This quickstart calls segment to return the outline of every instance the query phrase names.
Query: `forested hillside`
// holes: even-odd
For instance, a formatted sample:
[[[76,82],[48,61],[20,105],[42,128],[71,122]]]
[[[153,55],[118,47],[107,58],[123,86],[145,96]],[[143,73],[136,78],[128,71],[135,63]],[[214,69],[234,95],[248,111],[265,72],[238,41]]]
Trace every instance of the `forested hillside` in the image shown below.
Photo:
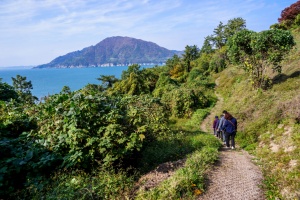
[[[13,86],[0,82],[0,199],[187,199],[192,199],[204,193],[207,188],[205,181],[205,174],[218,158],[218,151],[222,143],[212,135],[199,131],[199,123],[210,113],[220,114],[223,109],[227,110],[238,119],[237,141],[239,146],[253,154],[259,162],[265,176],[263,185],[266,199],[296,199],[300,197],[300,156],[300,124],[300,102],[299,53],[300,37],[297,16],[279,22],[270,29],[258,33],[247,29],[245,20],[241,18],[234,18],[225,23],[220,23],[206,39],[200,50],[197,46],[186,46],[182,57],[175,55],[167,61],[165,66],[143,69],[137,64],[129,66],[119,80],[113,76],[99,76],[100,85],[90,84],[79,90],[72,92],[66,85],[60,93],[46,97],[39,103],[31,93],[32,85],[26,77],[18,76],[13,79]],[[169,178],[150,190],[143,189],[136,180],[165,161],[185,160],[185,165]],[[222,110],[212,109],[217,100],[215,92],[222,95],[224,102]]]

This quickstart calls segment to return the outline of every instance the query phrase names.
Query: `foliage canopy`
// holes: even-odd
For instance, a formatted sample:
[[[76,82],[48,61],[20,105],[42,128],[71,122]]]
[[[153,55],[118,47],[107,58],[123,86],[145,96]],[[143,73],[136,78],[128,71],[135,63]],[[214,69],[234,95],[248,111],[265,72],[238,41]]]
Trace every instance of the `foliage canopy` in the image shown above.
[[[270,80],[268,76],[268,68],[270,68],[275,72],[281,73],[281,66],[280,64],[284,57],[295,44],[293,37],[289,31],[275,29],[273,30],[268,30],[257,33],[257,32],[247,30],[243,30],[237,33],[229,40],[228,45],[228,55],[231,61],[236,64],[241,64],[244,69],[248,72],[253,85],[256,88],[267,88],[270,84]]]

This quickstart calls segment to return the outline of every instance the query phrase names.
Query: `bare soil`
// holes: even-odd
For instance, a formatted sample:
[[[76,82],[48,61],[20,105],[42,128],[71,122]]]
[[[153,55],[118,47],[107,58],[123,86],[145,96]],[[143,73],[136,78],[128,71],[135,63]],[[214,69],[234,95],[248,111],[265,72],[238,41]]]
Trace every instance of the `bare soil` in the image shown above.
[[[153,170],[141,177],[137,183],[136,184],[137,188],[143,189],[147,191],[148,190],[156,186],[161,182],[166,179],[170,177],[174,174],[175,170],[184,166],[186,159],[182,159],[177,161],[172,162],[168,162],[160,164],[157,168]]]

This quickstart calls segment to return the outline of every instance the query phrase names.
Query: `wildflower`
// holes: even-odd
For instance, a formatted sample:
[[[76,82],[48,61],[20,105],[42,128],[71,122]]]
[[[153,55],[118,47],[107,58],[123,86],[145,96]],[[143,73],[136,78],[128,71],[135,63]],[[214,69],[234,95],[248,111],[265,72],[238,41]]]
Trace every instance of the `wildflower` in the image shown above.
[[[196,189],[195,191],[194,189],[194,194],[197,196],[202,194],[202,191],[198,189]]]

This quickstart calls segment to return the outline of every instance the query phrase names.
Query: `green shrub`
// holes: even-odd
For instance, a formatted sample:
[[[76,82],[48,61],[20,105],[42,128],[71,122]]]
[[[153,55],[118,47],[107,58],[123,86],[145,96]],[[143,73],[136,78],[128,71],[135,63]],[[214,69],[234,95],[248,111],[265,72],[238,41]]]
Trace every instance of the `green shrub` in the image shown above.
[[[128,198],[131,196],[131,192],[133,188],[134,179],[125,172],[121,170],[115,173],[113,170],[108,170],[98,169],[100,170],[95,170],[91,173],[87,173],[83,171],[77,171],[65,172],[63,171],[55,173],[51,178],[51,183],[46,185],[42,190],[38,188],[34,184],[30,185],[30,193],[31,199],[78,199],[82,200],[95,199],[113,199]]]
[[[223,47],[223,48],[217,51],[213,54],[209,63],[209,69],[207,69],[211,72],[216,72],[216,73],[220,72],[224,69],[226,68],[226,47]]]
[[[13,87],[9,85],[6,83],[2,83],[0,79],[0,101],[7,101],[11,99],[18,99],[18,94]]]
[[[32,139],[28,138],[28,134],[26,131],[34,130],[37,126],[35,120],[29,117],[27,110],[14,104],[14,102],[5,103],[1,102],[0,107],[0,177],[0,198],[6,199],[24,187],[24,183],[30,178],[44,174],[48,174],[49,169],[54,166],[58,158],[42,146],[35,143]]]
[[[131,156],[133,152],[140,149],[144,141],[152,140],[156,134],[160,134],[167,131],[166,125],[167,117],[164,112],[164,108],[160,105],[159,101],[150,97],[144,96],[110,97],[103,94],[85,95],[79,92],[68,95],[65,94],[54,95],[43,104],[39,104],[37,109],[41,111],[36,116],[39,120],[39,129],[31,134],[41,145],[59,155],[63,158],[63,167],[87,168],[91,165],[104,165],[108,166],[125,158]]]
[[[196,68],[198,68],[202,73],[206,72],[209,68],[209,64],[211,59],[212,54],[204,53],[202,53],[200,57],[194,61]]]
[[[198,108],[196,107],[201,107],[201,103],[204,103],[198,101],[198,97],[195,95],[194,90],[190,89],[180,88],[179,89],[175,89],[167,93],[163,94],[162,98],[162,102],[164,102],[169,108],[173,116],[180,117],[186,117],[191,115],[194,109]]]

